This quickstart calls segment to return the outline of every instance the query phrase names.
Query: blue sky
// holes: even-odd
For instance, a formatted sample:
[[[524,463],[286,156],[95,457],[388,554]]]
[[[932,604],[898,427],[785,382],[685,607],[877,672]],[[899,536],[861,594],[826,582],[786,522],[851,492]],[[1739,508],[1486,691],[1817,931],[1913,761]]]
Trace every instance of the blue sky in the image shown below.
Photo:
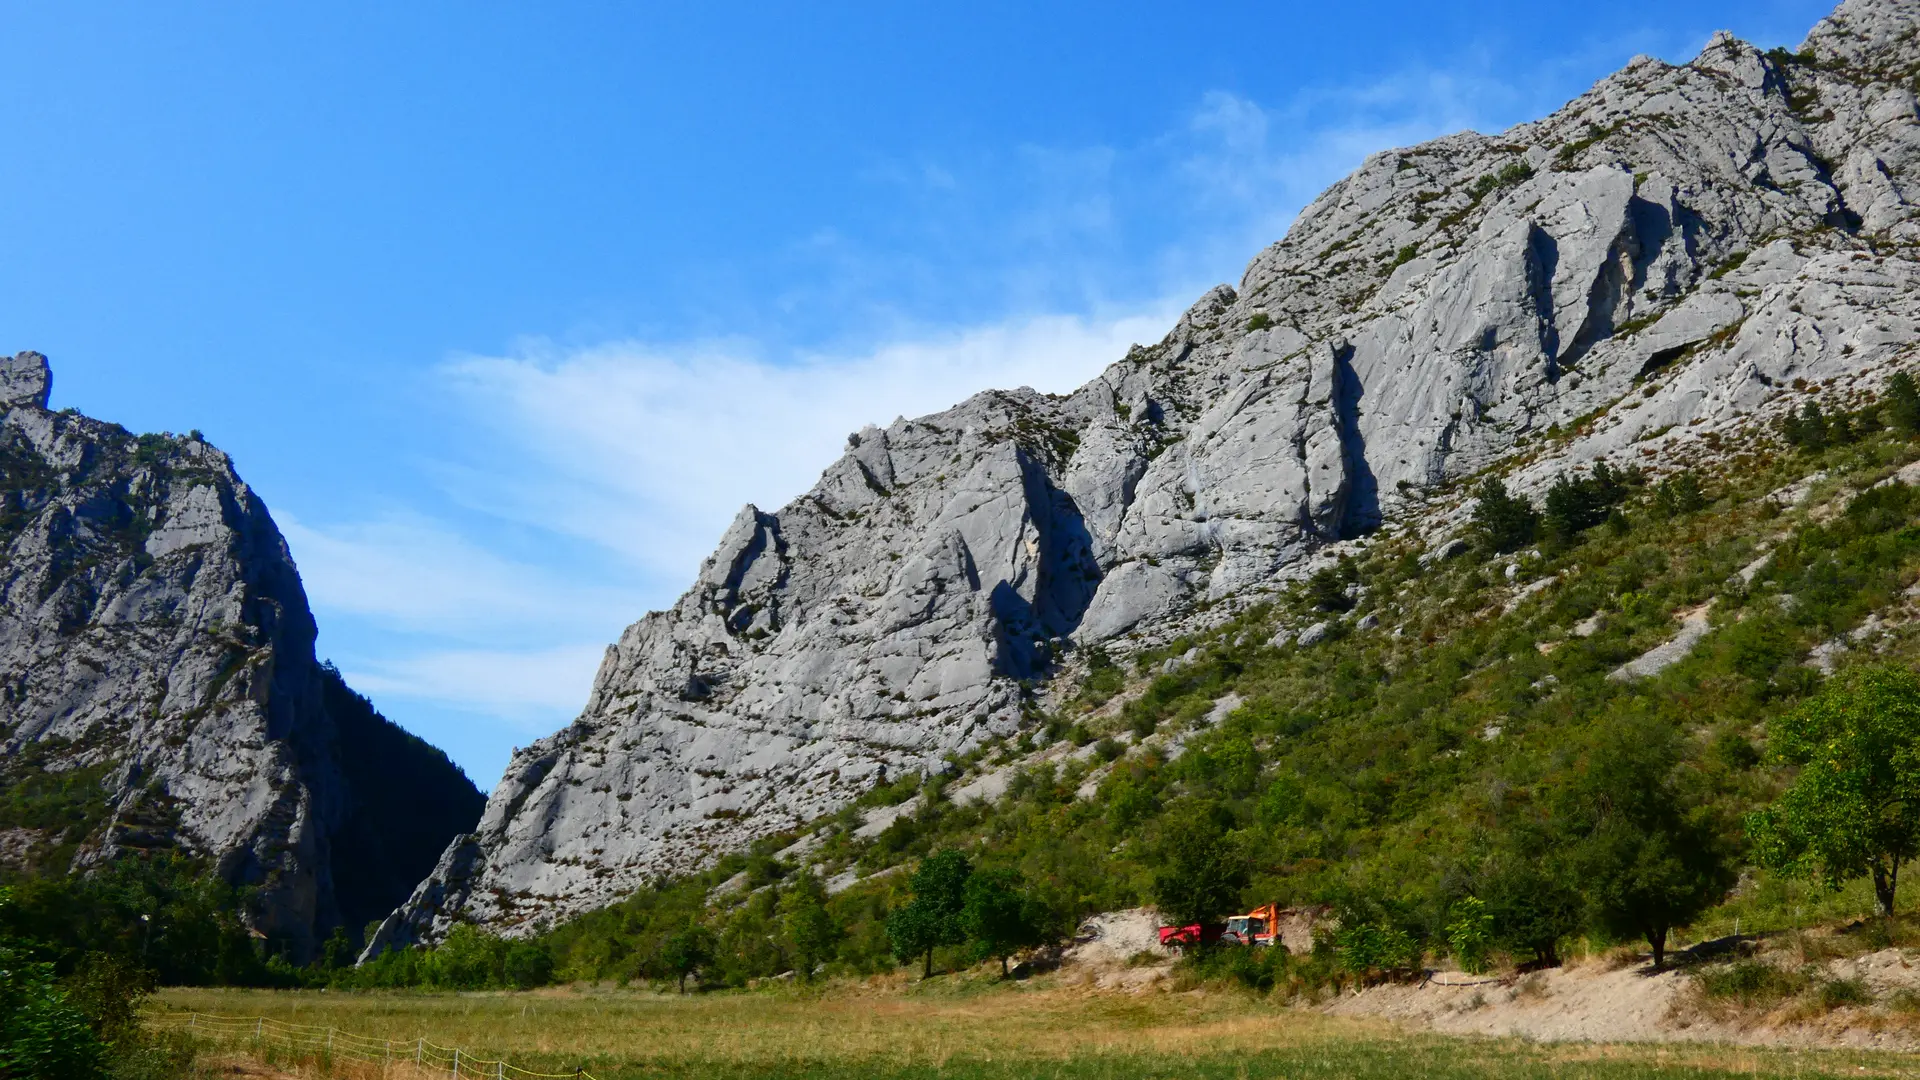
[[[1546,113],[1640,52],[1684,62],[1720,27],[1766,46],[1795,43],[1830,6],[1822,0],[1675,0],[1654,4],[1352,0],[1346,3],[645,5],[634,3],[31,4],[0,0],[0,34],[10,60],[0,120],[0,350],[40,349],[54,359],[54,402],[140,430],[201,430],[233,456],[287,532],[322,625],[320,646],[387,715],[445,747],[485,789],[513,748],[560,727],[580,709],[602,648],[643,611],[672,603],[741,502],[774,507],[804,490],[858,425],[936,409],[989,385],[1066,390],[1166,327],[1203,289],[1237,275],[1309,199],[1371,152],[1468,127],[1489,132]]]

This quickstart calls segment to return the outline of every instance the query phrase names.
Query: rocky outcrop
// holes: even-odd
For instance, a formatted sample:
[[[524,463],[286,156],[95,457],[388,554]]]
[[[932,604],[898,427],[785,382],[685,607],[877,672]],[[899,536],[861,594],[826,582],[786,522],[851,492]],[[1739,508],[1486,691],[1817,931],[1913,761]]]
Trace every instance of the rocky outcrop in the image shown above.
[[[44,356],[26,352],[0,362],[0,729],[0,786],[19,782],[26,772],[83,770],[102,777],[98,826],[75,836],[15,829],[13,862],[60,873],[133,852],[170,850],[207,859],[229,880],[257,887],[256,927],[298,959],[335,925],[357,929],[401,901],[453,836],[472,828],[481,796],[444,755],[390,724],[314,656],[315,625],[287,546],[258,497],[236,474],[230,459],[198,436],[134,435],[117,426],[46,408],[51,373]]]
[[[660,873],[692,870],[749,841],[829,812],[888,774],[941,767],[942,757],[1022,727],[1024,694],[1074,646],[1156,632],[1202,609],[1247,603],[1325,545],[1431,510],[1437,490],[1498,463],[1524,488],[1603,457],[1622,461],[1705,447],[1798,395],[1879,380],[1920,342],[1920,198],[1919,5],[1907,0],[1848,0],[1795,53],[1765,53],[1723,34],[1683,66],[1641,57],[1550,117],[1492,136],[1467,133],[1375,157],[1311,204],[1285,238],[1255,258],[1238,287],[1211,290],[1159,344],[1137,348],[1071,396],[988,392],[940,414],[860,431],[810,493],[774,513],[746,507],[680,603],[637,622],[607,654],[579,721],[515,757],[478,830],[383,928],[382,943],[433,937],[457,916],[513,932],[610,901]]]

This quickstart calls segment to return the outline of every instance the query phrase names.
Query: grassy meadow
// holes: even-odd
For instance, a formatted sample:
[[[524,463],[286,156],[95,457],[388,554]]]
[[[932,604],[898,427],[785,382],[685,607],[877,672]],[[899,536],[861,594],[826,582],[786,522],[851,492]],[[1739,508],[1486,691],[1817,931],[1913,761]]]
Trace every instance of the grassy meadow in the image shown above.
[[[1593,1045],[1454,1038],[1404,1032],[1383,1023],[1337,1019],[1235,993],[1096,994],[1068,988],[957,983],[933,989],[844,983],[816,993],[788,989],[680,996],[633,990],[580,988],[451,994],[181,989],[164,991],[152,1001],[153,1012],[188,1010],[319,1025],[397,1040],[421,1036],[537,1071],[568,1072],[583,1066],[601,1080],[686,1077],[713,1080],[789,1078],[1134,1080],[1138,1078],[1380,1078],[1434,1080],[1475,1077],[1609,1078],[1920,1076],[1920,1059],[1891,1053],[1762,1049],[1707,1045]]]

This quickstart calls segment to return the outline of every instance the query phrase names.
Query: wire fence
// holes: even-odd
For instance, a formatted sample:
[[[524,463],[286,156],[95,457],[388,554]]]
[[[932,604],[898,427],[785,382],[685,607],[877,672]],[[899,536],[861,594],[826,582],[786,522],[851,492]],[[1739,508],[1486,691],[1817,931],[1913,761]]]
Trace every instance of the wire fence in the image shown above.
[[[401,1065],[467,1080],[597,1080],[583,1069],[562,1073],[535,1072],[498,1059],[486,1059],[462,1048],[438,1045],[422,1037],[409,1040],[380,1039],[325,1026],[293,1024],[263,1016],[239,1017],[196,1013],[164,1013],[151,1018],[154,1026],[226,1043],[243,1043],[259,1051],[282,1051],[297,1057],[354,1061],[387,1069]]]

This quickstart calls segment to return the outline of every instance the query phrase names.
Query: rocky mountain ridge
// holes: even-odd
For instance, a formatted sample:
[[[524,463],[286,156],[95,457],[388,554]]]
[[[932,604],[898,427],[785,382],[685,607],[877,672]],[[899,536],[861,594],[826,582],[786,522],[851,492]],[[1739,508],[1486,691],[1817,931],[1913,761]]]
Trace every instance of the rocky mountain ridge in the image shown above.
[[[44,356],[29,351],[0,361],[0,787],[22,790],[52,778],[75,777],[84,796],[73,823],[13,825],[0,848],[11,869],[62,874],[131,853],[170,851],[207,859],[227,881],[255,887],[254,928],[298,961],[336,925],[357,929],[401,901],[451,837],[473,826],[481,796],[445,755],[389,723],[314,655],[315,623],[286,543],[257,495],[201,436],[133,435],[118,426],[47,408],[52,373]]]
[[[944,757],[1022,729],[1036,686],[1094,642],[1122,652],[1240,608],[1302,573],[1316,553],[1384,526],[1444,531],[1464,508],[1455,482],[1496,467],[1524,490],[1599,459],[1663,466],[1715,451],[1757,416],[1805,393],[1846,394],[1909,362],[1920,335],[1920,173],[1920,2],[1847,0],[1793,53],[1765,52],[1722,34],[1684,66],[1641,57],[1549,117],[1491,137],[1468,132],[1374,158],[1311,204],[1285,238],[1256,257],[1238,286],[1212,289],[1159,344],[1136,349],[1071,396],[989,391],[941,414],[860,430],[810,493],[773,513],[745,507],[680,603],[637,621],[608,652],[579,721],[516,755],[475,833],[454,844],[374,946],[435,937],[456,917],[514,933],[609,902],[662,873],[682,872],[834,810],[887,776],[941,768]]]

